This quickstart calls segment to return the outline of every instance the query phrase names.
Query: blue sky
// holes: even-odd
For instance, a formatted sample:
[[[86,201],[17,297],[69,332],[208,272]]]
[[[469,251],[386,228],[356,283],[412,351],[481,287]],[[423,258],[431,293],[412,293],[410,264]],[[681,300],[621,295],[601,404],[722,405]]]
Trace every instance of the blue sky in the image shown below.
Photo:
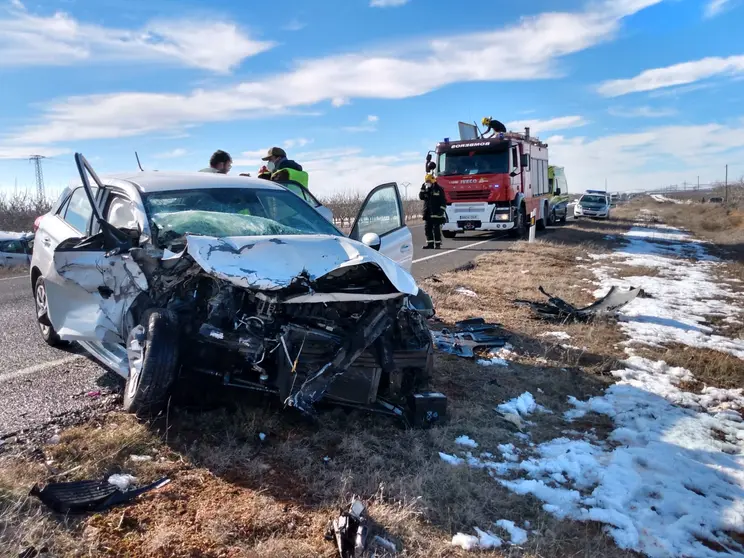
[[[147,169],[199,170],[215,149],[229,150],[235,161],[234,172],[256,171],[260,152],[279,144],[311,172],[311,189],[321,194],[347,190],[366,190],[385,181],[420,183],[425,153],[444,137],[457,137],[457,120],[472,121],[491,115],[517,130],[526,124],[550,145],[551,163],[564,165],[572,192],[608,184],[614,190],[649,188],[675,183],[720,180],[728,163],[730,177],[744,176],[744,0],[534,0],[526,4],[499,0],[301,0],[270,2],[228,0],[215,4],[193,0],[0,0],[0,189],[34,187],[33,168],[25,158],[34,153],[50,156],[43,162],[47,189],[57,191],[74,177],[72,153],[82,151],[100,173],[134,170],[136,149]]]

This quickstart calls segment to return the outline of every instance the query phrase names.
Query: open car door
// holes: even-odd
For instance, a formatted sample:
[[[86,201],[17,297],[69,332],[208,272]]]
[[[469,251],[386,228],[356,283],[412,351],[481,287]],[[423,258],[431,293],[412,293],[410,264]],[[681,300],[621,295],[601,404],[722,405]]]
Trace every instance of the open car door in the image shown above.
[[[397,263],[406,270],[410,272],[413,257],[412,236],[410,229],[405,225],[405,216],[399,191],[396,183],[387,183],[376,187],[368,195],[361,207],[353,226],[349,237],[355,240],[361,241],[378,250],[383,254]]]
[[[126,312],[139,294],[148,289],[147,280],[139,267],[127,254],[134,242],[130,234],[115,228],[103,219],[91,187],[91,179],[100,190],[104,186],[82,154],[75,153],[75,161],[89,202],[92,208],[92,219],[97,222],[99,232],[88,237],[66,239],[57,246],[54,252],[53,272],[44,278],[47,295],[48,317],[61,339],[110,343],[122,343],[126,334],[123,324]]]

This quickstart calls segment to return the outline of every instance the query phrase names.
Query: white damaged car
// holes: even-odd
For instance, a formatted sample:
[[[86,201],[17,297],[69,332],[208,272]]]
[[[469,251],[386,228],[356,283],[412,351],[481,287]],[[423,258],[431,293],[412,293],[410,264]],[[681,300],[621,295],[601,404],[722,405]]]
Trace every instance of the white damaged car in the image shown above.
[[[208,173],[143,172],[100,179],[81,154],[75,154],[81,185],[66,189],[53,209],[40,220],[31,265],[31,277],[41,335],[50,346],[76,340],[96,359],[125,378],[124,407],[133,412],[152,413],[163,405],[176,381],[187,381],[190,374],[208,374],[228,385],[276,395],[284,404],[309,413],[320,400],[411,417],[418,423],[435,422],[445,414],[446,397],[425,390],[433,366],[432,343],[425,316],[434,311],[409,272],[413,256],[411,233],[406,226],[397,184],[381,184],[367,196],[348,238],[312,207],[287,189],[263,180]]]

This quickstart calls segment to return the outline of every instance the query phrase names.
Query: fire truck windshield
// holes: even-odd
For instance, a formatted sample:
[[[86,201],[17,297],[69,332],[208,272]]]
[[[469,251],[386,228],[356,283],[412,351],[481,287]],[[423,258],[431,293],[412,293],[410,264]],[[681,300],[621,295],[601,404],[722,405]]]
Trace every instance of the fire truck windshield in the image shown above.
[[[452,151],[441,153],[439,157],[438,171],[441,176],[462,175],[497,174],[510,173],[509,162],[509,154],[507,150],[491,151],[464,151],[461,153]]]

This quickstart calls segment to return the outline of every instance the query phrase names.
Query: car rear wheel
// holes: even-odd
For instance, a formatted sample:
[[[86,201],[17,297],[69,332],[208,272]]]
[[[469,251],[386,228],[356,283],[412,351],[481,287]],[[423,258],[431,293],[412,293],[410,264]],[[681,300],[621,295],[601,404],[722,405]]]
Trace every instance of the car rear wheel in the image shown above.
[[[129,373],[125,387],[123,405],[125,410],[141,416],[156,414],[166,403],[177,374],[179,365],[178,332],[175,318],[170,312],[163,310],[154,310],[146,313],[142,324],[132,329],[127,340],[127,351],[129,359]]]
[[[49,320],[48,313],[48,299],[43,277],[39,276],[36,280],[34,289],[35,297],[35,304],[37,320],[42,338],[47,344],[53,347],[59,347],[69,344],[65,341],[62,341]]]

